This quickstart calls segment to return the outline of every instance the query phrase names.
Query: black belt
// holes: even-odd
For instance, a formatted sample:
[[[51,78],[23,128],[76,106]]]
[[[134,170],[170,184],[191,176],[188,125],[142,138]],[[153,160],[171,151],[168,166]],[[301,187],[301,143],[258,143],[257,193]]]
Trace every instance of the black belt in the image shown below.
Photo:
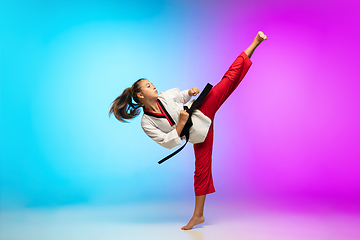
[[[164,158],[158,162],[160,164],[172,157],[182,150],[186,145],[189,139],[189,131],[191,127],[193,124],[191,120],[191,116],[194,110],[198,108],[198,107],[205,98],[212,88],[213,87],[212,85],[208,83],[200,95],[194,102],[190,108],[190,109],[186,106],[184,106],[184,110],[188,112],[189,116],[189,117],[180,135],[180,137],[186,136],[186,143],[181,147],[173,153]]]

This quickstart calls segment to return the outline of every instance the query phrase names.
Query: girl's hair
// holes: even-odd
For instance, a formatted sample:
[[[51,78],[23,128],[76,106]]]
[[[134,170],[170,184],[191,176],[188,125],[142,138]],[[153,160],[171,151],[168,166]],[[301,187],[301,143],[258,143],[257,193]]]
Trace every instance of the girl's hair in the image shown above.
[[[126,88],[120,96],[118,97],[113,101],[109,111],[109,117],[110,117],[112,113],[119,121],[123,122],[127,122],[126,119],[131,119],[139,115],[140,113],[140,109],[138,109],[144,105],[139,101],[137,95],[141,90],[139,83],[143,80],[147,80],[145,78],[141,78],[134,83],[131,88]],[[135,103],[133,101],[134,99]]]

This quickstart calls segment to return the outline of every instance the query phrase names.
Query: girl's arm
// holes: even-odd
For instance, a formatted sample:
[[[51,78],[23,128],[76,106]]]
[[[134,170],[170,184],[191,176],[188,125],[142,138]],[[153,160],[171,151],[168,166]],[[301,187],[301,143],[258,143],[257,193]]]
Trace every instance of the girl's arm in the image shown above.
[[[169,92],[167,93],[171,94],[170,99],[171,97],[175,100],[173,101],[184,104],[188,102],[191,98],[191,95],[189,94],[189,90],[184,90],[180,92],[181,91],[177,88],[176,88],[169,90]]]
[[[162,93],[166,98],[173,98],[175,102],[181,103],[184,104],[188,102],[191,98],[191,96],[195,96],[199,93],[199,89],[195,87],[193,87],[189,90],[185,90],[181,91],[177,88],[174,88],[166,91]]]
[[[142,128],[146,134],[156,142],[162,146],[169,149],[181,144],[181,140],[180,135],[188,119],[189,115],[186,111],[182,110],[180,112],[180,117],[179,122],[176,127],[176,128],[171,131],[167,133],[165,133],[158,128],[153,124],[145,119],[142,120],[141,123]]]
[[[181,139],[178,134],[177,129],[173,129],[173,130],[167,133],[165,133],[156,127],[151,124],[143,124],[142,122],[142,128],[147,135],[156,142],[162,146],[166,148],[170,149],[176,146],[181,145]]]

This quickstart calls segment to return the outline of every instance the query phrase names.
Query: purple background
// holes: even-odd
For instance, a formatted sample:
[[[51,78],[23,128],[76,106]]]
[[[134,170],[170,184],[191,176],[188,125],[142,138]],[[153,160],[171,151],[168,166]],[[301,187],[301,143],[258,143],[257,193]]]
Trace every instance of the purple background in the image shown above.
[[[221,174],[230,174],[235,180],[229,188],[235,188],[239,185],[255,195],[274,195],[278,197],[293,196],[307,198],[320,197],[342,199],[358,199],[360,190],[359,169],[360,152],[359,143],[359,88],[357,60],[359,48],[351,39],[358,38],[359,34],[355,29],[360,20],[355,18],[359,5],[354,2],[344,2],[328,5],[323,1],[290,3],[283,1],[271,1],[271,3],[253,4],[247,14],[237,20],[246,23],[245,31],[252,29],[262,29],[270,38],[260,46],[252,59],[254,63],[247,77],[228,104],[222,110],[222,114],[218,114],[217,129],[217,144],[223,146],[223,150],[216,150],[217,159],[234,159],[224,167]],[[237,21],[229,18],[226,25],[227,30],[236,29]],[[215,162],[215,169],[224,164]],[[232,33],[236,37],[241,38],[241,33]],[[226,117],[226,112],[234,112],[230,114],[233,118]],[[234,137],[226,137],[230,131]]]

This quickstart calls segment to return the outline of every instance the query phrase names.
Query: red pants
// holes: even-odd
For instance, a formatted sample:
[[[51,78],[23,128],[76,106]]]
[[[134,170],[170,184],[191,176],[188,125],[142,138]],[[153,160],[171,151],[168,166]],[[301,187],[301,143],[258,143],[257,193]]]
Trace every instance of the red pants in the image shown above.
[[[243,52],[233,63],[225,74],[220,82],[213,87],[207,96],[198,108],[203,113],[210,118],[213,122],[215,114],[220,107],[236,88],[246,74],[252,63],[246,54]],[[215,189],[213,183],[211,167],[212,161],[213,133],[213,123],[212,123],[206,138],[204,142],[196,144],[194,144],[195,158],[195,167],[194,180],[195,194],[196,196],[203,195],[215,192]]]

